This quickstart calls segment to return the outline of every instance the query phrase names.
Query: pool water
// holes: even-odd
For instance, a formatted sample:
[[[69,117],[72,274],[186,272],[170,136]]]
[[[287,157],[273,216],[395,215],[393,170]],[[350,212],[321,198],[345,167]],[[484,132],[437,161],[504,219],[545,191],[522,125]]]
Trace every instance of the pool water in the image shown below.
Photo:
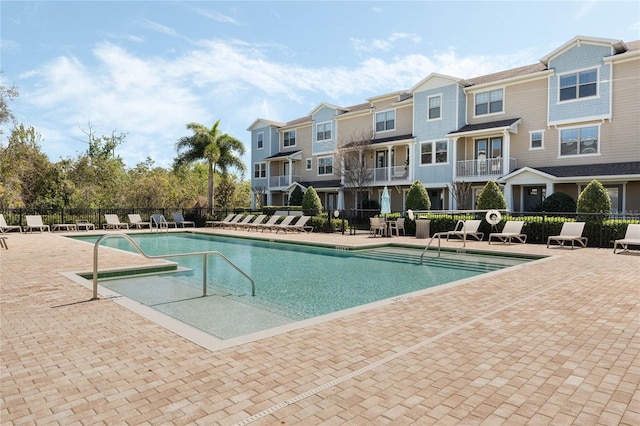
[[[321,315],[397,296],[527,262],[532,259],[446,252],[440,257],[430,251],[420,263],[421,250],[399,247],[347,250],[268,241],[214,236],[192,233],[170,233],[166,234],[134,234],[130,235],[146,254],[159,255],[217,250],[255,280],[256,295],[252,298],[250,281],[228,264],[216,256],[208,256],[207,297],[202,297],[202,256],[169,258],[189,270],[154,276],[133,277],[99,280],[101,285],[223,339],[230,338]],[[136,252],[130,243],[122,238],[110,238],[103,241],[102,245]],[[98,236],[75,237],[90,242],[97,242]]]

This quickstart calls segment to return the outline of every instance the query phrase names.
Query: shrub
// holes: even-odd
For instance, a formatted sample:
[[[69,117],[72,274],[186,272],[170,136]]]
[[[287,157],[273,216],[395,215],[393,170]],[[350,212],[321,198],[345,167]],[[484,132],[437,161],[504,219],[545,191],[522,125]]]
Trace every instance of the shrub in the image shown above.
[[[611,203],[607,192],[603,185],[598,180],[592,180],[581,193],[578,198],[577,207],[577,213],[593,213],[608,214],[611,210]]]
[[[380,204],[378,201],[369,199],[367,199],[362,202],[362,208],[365,209],[379,210],[380,208]]]
[[[302,206],[303,212],[307,215],[314,216],[319,214],[323,211],[323,207],[320,199],[317,193],[313,187],[309,186],[304,194],[302,202]]]
[[[300,186],[296,185],[295,189],[292,192],[289,198],[289,205],[294,206],[298,206],[302,205],[303,200],[304,196],[304,192]]]
[[[561,192],[557,192],[548,196],[540,205],[536,210],[539,211],[551,212],[574,213],[576,212],[577,207],[576,203],[572,197],[565,193]]]
[[[483,210],[500,209],[507,209],[506,200],[501,190],[495,181],[488,181],[479,194],[477,204],[477,209]]]
[[[406,210],[429,210],[431,206],[430,197],[429,199],[428,193],[423,184],[419,180],[415,180],[412,184],[408,192],[405,204]]]

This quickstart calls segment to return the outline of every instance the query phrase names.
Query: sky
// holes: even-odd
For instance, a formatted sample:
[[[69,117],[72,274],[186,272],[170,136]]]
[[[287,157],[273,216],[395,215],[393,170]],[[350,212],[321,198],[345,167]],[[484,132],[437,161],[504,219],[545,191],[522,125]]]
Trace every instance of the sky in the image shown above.
[[[342,106],[360,104],[370,97],[410,88],[432,72],[465,79],[533,63],[578,35],[629,41],[640,40],[640,1],[623,1],[295,1],[0,1],[0,83],[5,87],[16,85],[20,95],[8,104],[18,122],[35,128],[42,136],[41,149],[53,162],[86,153],[89,129],[97,136],[127,135],[116,152],[130,168],[150,157],[158,167],[170,167],[176,155],[175,144],[180,137],[192,135],[185,124],[195,122],[210,127],[220,119],[220,129],[244,143],[248,153],[242,158],[250,170],[250,134],[246,129],[258,118],[284,122],[306,116],[321,102]],[[0,142],[4,147],[11,127],[4,126]]]

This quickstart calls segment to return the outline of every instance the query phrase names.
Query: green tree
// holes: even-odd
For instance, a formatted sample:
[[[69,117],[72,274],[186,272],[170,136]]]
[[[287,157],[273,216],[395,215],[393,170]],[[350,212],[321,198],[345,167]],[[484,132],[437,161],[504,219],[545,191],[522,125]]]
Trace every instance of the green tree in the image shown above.
[[[305,192],[303,197],[302,204],[303,213],[313,216],[320,214],[322,212],[323,208],[321,201],[317,193],[313,187],[309,186]]]
[[[481,191],[478,197],[477,204],[477,209],[481,210],[502,209],[506,209],[506,200],[502,192],[496,182],[491,180],[487,182]]]
[[[214,202],[214,176],[218,167],[224,175],[229,168],[233,167],[244,173],[246,168],[240,157],[246,153],[243,143],[227,134],[221,132],[219,128],[220,119],[209,128],[197,123],[189,123],[186,127],[193,132],[193,135],[180,138],[176,144],[178,155],[173,164],[178,167],[184,164],[202,160],[206,160],[208,167],[208,201],[209,209],[213,212]]]
[[[545,199],[535,211],[554,212],[562,212],[575,213],[577,208],[576,201],[569,195],[565,193],[561,192],[556,192],[545,198]]]
[[[607,192],[603,185],[598,180],[592,180],[579,195],[577,203],[577,213],[595,213],[608,214],[611,210],[611,203]]]
[[[406,210],[428,210],[431,208],[431,204],[429,196],[427,191],[423,184],[419,180],[415,180],[412,184],[407,194],[405,205]]]
[[[289,205],[292,206],[301,206],[304,197],[304,193],[302,189],[299,185],[296,185],[289,198]]]

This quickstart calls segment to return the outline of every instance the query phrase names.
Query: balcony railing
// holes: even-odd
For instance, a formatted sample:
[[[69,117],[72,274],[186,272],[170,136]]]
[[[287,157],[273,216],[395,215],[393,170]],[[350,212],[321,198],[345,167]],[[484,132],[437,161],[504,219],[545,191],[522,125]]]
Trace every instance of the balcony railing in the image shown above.
[[[375,182],[386,182],[407,181],[409,178],[409,167],[404,165],[400,166],[394,166],[377,168],[368,170],[372,173],[374,183]]]
[[[456,161],[456,177],[471,177],[494,176],[499,176],[510,173],[512,171],[516,169],[516,159],[510,157],[509,164],[509,169],[504,171],[503,158],[494,158],[496,159],[472,160]]]
[[[301,176],[297,175],[291,175],[293,176],[285,175],[280,176],[271,176],[269,180],[269,187],[273,188],[274,187],[285,187],[289,185],[294,182],[298,182],[301,180]]]

